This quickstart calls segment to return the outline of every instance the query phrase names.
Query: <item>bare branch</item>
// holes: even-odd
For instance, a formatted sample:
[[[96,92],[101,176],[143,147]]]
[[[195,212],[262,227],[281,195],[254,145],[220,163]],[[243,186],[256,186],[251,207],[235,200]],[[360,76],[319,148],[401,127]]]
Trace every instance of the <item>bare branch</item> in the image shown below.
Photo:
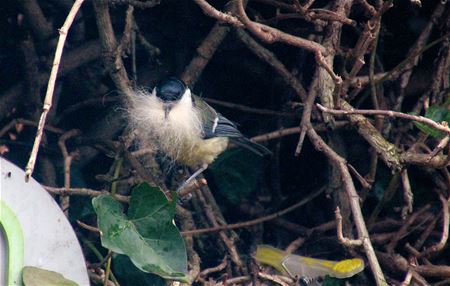
[[[339,207],[337,207],[335,211],[336,225],[337,233],[337,237],[340,243],[348,247],[361,246],[363,245],[363,241],[361,239],[357,239],[355,240],[344,237],[342,227],[342,218]]]
[[[342,110],[338,110],[327,108],[319,104],[316,104],[317,107],[324,112],[329,113],[335,115],[349,115],[353,114],[372,115],[379,115],[391,117],[395,117],[409,120],[423,123],[428,125],[438,130],[450,135],[450,129],[446,122],[439,123],[425,117],[407,114],[400,112],[388,110],[368,110],[360,109]]]
[[[87,196],[94,197],[107,194],[111,194],[108,191],[104,190],[100,190],[100,191],[84,188],[57,188],[43,185],[44,189],[45,189],[50,193],[59,195],[63,196],[72,195]],[[129,197],[127,196],[117,195],[117,193],[114,197],[114,198],[121,202],[128,203],[129,201]]]
[[[45,98],[44,103],[42,114],[39,123],[37,132],[34,143],[33,148],[31,152],[30,157],[25,170],[25,180],[28,181],[30,177],[33,172],[37,155],[41,141],[44,127],[47,115],[51,107],[54,89],[57,75],[63,50],[64,45],[67,35],[67,33],[76,15],[84,0],[76,0],[65,21],[63,25],[59,31],[60,35],[55,53],[55,55]]]
[[[262,217],[252,220],[244,222],[213,227],[209,228],[194,230],[190,230],[181,232],[183,236],[191,235],[196,234],[200,234],[219,231],[246,227],[262,223],[271,220],[275,219],[302,206],[309,202],[316,197],[321,194],[324,190],[324,188],[322,188],[317,191],[313,193],[306,198],[295,204],[283,210],[267,216]]]

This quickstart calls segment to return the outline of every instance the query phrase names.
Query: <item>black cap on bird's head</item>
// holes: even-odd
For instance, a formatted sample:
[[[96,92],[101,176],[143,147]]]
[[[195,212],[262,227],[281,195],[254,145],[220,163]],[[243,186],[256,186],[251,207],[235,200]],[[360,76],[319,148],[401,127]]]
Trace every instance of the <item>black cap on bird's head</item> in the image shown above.
[[[159,83],[156,87],[156,96],[160,98],[164,101],[177,101],[181,99],[187,88],[186,84],[182,81],[181,80],[174,77],[172,77],[168,79]]]

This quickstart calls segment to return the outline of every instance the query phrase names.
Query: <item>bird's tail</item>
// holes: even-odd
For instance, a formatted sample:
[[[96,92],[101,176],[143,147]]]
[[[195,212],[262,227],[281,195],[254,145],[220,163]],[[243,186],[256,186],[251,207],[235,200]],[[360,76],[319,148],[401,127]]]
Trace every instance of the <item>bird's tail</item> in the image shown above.
[[[264,146],[252,141],[247,138],[243,137],[240,137],[236,138],[230,138],[231,142],[238,146],[246,149],[262,157],[271,156],[272,152]]]

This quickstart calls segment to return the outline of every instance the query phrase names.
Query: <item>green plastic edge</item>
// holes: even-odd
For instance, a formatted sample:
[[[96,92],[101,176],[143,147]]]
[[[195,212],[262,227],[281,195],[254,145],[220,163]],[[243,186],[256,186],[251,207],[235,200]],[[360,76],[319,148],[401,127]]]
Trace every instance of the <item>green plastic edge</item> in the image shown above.
[[[6,240],[7,254],[7,262],[6,269],[7,267],[6,278],[6,285],[22,285],[22,281],[21,274],[23,268],[24,262],[24,238],[22,230],[20,223],[15,214],[12,210],[4,201],[0,200],[0,225],[3,229],[5,236]]]

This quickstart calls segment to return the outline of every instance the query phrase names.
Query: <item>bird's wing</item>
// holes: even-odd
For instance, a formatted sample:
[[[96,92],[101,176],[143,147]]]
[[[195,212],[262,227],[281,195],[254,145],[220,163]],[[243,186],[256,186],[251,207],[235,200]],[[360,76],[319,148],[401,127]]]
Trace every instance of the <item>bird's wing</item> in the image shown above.
[[[243,137],[242,133],[238,130],[235,124],[217,112],[203,100],[196,96],[193,96],[195,107],[198,109],[202,119],[204,135],[204,139],[216,137]]]
[[[206,139],[216,137],[229,137],[231,142],[239,146],[247,149],[261,156],[271,155],[271,152],[267,148],[261,145],[251,141],[242,134],[237,128],[235,124],[219,113],[213,108],[200,98],[194,95],[193,97],[195,108],[197,108],[202,117],[203,129],[203,138]]]

